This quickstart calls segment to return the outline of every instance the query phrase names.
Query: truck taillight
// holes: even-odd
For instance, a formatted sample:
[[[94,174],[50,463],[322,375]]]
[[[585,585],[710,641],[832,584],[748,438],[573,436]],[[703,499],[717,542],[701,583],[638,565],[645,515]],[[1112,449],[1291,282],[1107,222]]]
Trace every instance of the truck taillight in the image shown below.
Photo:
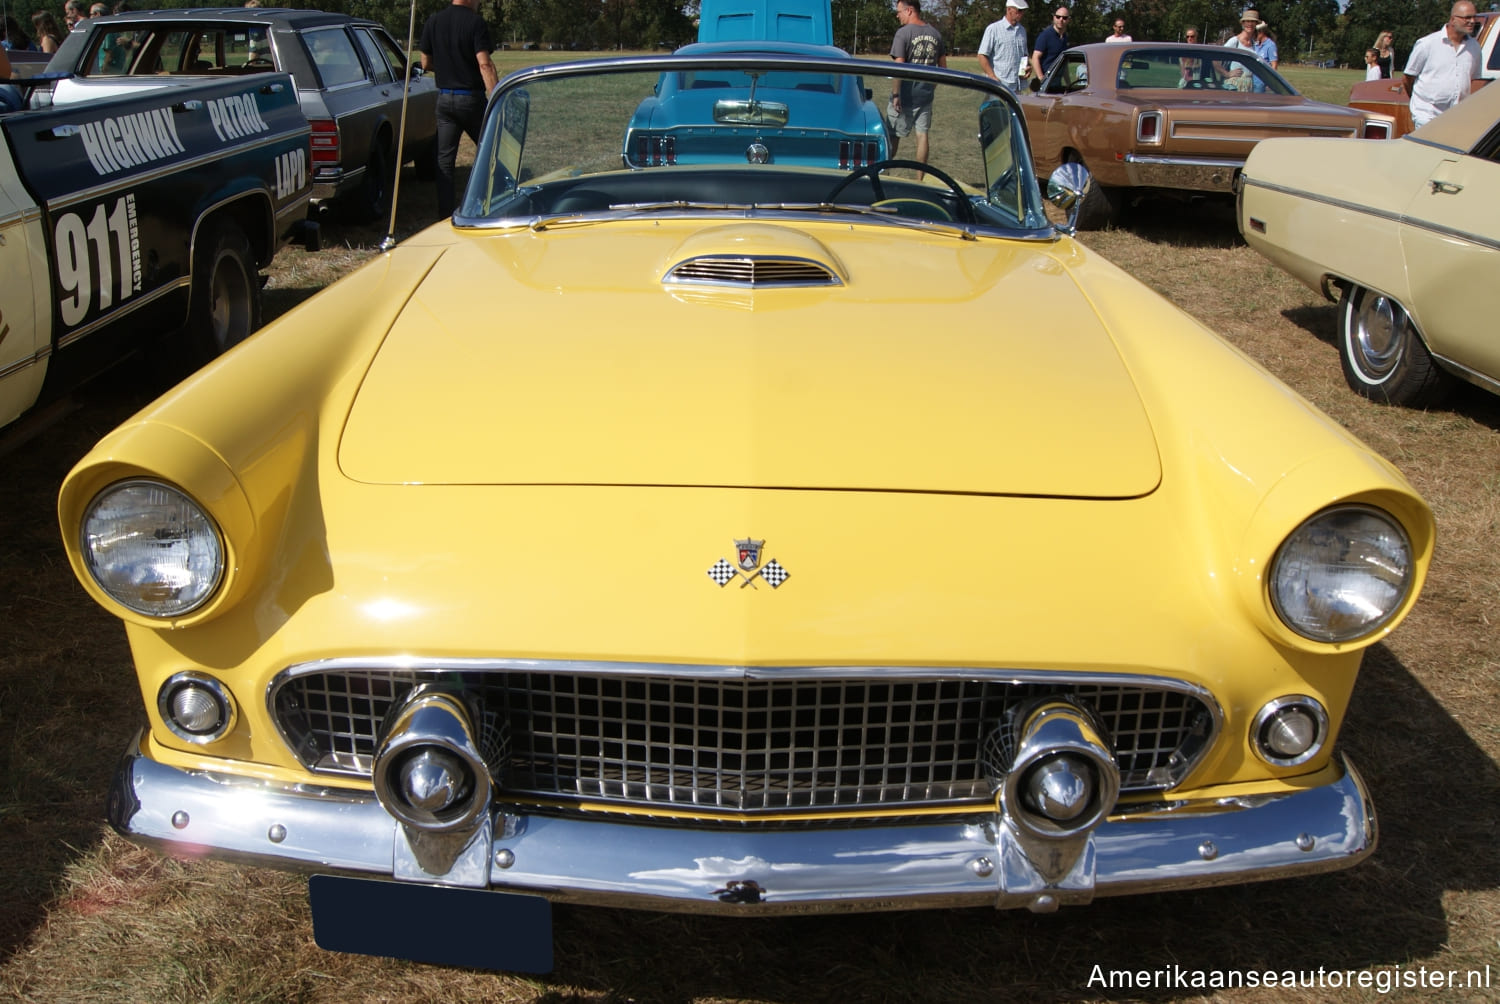
[[[330,119],[314,119],[309,122],[312,131],[310,140],[312,164],[315,168],[320,165],[337,165],[340,159],[339,138],[336,122]]]
[[[1391,125],[1386,122],[1367,120],[1362,131],[1362,138],[1369,139],[1388,139],[1391,135]]]

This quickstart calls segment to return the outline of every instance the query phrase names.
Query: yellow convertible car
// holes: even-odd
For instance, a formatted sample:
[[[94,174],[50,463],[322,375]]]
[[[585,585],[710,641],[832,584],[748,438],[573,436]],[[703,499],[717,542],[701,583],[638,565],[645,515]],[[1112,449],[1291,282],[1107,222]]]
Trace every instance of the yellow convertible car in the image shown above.
[[[164,851],[308,870],[319,944],[446,963],[538,970],[550,964],[550,901],[748,916],[964,905],[1051,910],[1098,897],[1318,873],[1359,862],[1375,846],[1374,810],[1357,772],[1335,749],[1363,651],[1395,628],[1416,601],[1434,543],[1431,512],[1394,468],[1220,339],[1049,222],[1015,98],[983,77],[916,66],[796,57],[721,55],[605,60],[537,67],[509,77],[491,97],[475,169],[456,217],[413,236],[285,316],[108,435],[66,478],[59,512],[73,567],[91,596],[126,623],[149,725],[121,762],[107,812],[121,834]],[[840,90],[846,77],[933,101],[932,160],[856,164],[836,134],[814,158],[797,89],[756,95],[766,77]],[[742,140],[739,162],[631,167],[624,143],[633,112],[667,71],[720,81],[713,119]],[[1076,207],[1091,181],[1067,164],[1048,183],[1057,204]]]
[[[1330,142],[1318,139],[1278,139],[1255,147],[1237,184],[1239,227],[1247,243],[1308,286],[1339,302],[1338,343],[1345,380],[1352,389],[1379,402],[1416,406],[1437,405],[1461,379],[1500,394],[1500,340],[1495,331],[1492,285],[1500,271],[1500,88],[1492,83],[1414,132],[1394,142]]]

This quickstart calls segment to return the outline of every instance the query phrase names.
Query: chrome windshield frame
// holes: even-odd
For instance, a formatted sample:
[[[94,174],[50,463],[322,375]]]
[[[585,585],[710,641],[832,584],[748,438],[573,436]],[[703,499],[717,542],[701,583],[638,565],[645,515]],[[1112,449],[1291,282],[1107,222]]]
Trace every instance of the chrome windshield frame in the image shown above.
[[[502,107],[507,96],[537,83],[600,74],[647,74],[690,73],[709,69],[751,72],[803,72],[928,83],[960,88],[997,103],[1006,113],[1027,154],[1017,159],[1023,176],[1025,211],[1033,216],[1036,225],[1009,225],[990,220],[928,224],[914,229],[951,232],[959,236],[1000,236],[1014,239],[1055,240],[1059,234],[1046,218],[1043,191],[1031,161],[1029,132],[1018,98],[997,82],[975,74],[941,68],[862,59],[750,52],[741,53],[612,57],[535,65],[508,74],[490,94],[470,190],[488,176],[478,168],[489,159],[491,146],[498,142],[497,107]],[[471,192],[462,193],[452,223],[458,228],[484,230],[536,229],[537,222],[545,222],[547,230],[559,224],[563,215],[581,222],[600,223],[630,216],[630,211],[592,211],[574,214],[545,212],[499,217],[466,214]],[[752,206],[711,211],[718,214],[776,216],[785,219],[836,219],[846,223],[848,218],[789,209],[765,202]],[[895,216],[881,219],[872,214],[865,218],[873,225],[889,225],[913,229],[910,221]],[[983,194],[973,197],[983,203]]]

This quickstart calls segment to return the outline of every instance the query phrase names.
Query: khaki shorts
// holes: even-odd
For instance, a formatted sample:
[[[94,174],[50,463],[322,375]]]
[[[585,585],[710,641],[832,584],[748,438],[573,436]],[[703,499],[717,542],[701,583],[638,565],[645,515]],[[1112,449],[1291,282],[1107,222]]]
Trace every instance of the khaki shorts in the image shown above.
[[[912,108],[904,106],[898,113],[893,98],[888,102],[887,119],[895,136],[902,138],[910,135],[912,131],[923,134],[929,133],[932,117],[932,102]]]

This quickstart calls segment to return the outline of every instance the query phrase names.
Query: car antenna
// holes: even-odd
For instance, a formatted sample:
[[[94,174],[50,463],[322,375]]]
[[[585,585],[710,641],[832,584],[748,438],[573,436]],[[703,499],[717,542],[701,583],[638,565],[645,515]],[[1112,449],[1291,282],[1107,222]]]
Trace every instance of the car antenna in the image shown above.
[[[402,99],[397,139],[396,153],[388,231],[378,248],[382,252],[388,252],[396,243],[394,235],[399,194],[401,167],[404,160],[404,137],[412,70],[410,63],[415,22],[416,0],[411,0],[410,7],[407,43],[404,54],[406,61],[404,72]]]

